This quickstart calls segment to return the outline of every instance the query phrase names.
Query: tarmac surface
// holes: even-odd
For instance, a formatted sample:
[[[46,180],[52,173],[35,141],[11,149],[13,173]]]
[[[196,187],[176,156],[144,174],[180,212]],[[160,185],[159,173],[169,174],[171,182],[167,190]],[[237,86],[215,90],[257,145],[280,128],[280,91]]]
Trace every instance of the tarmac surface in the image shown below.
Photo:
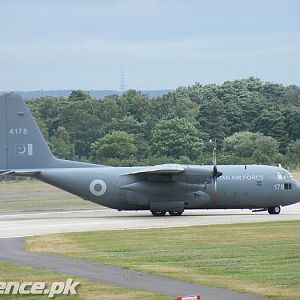
[[[137,229],[156,228],[177,227],[199,225],[226,224],[256,222],[300,220],[300,202],[291,206],[283,207],[280,215],[270,215],[266,212],[258,212],[254,213],[248,210],[193,210],[185,211],[183,215],[178,217],[164,216],[166,217],[154,217],[147,211],[120,212],[108,209],[46,212],[8,213],[0,213],[0,238],[19,237],[56,233],[107,230]]]
[[[93,280],[134,288],[142,289],[174,297],[180,295],[201,294],[201,299],[208,300],[222,299],[227,300],[253,300],[261,298],[228,290],[188,283],[173,279],[100,264],[92,263],[82,260],[60,256],[25,252],[24,247],[24,237],[27,236],[67,232],[81,232],[95,230],[111,230],[177,227],[199,225],[222,224],[277,221],[300,220],[300,203],[287,207],[283,207],[280,215],[270,215],[266,212],[253,213],[248,210],[205,210],[187,211],[181,217],[154,217],[148,212],[119,212],[107,209],[51,212],[0,213],[0,260],[20,264],[46,268],[60,273],[84,277]]]

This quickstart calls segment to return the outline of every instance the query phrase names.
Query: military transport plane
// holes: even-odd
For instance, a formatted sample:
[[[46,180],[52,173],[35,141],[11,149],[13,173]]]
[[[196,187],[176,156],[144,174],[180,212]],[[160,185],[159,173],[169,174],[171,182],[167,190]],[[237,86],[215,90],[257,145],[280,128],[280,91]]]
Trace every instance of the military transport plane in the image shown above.
[[[167,212],[172,216],[179,216],[187,209],[251,209],[255,211],[267,210],[271,214],[279,214],[282,206],[297,203],[300,199],[300,185],[287,170],[280,167],[261,165],[221,165],[217,167],[215,162],[213,166],[195,165],[166,164],[151,166],[127,167],[115,167],[57,159],[52,154],[47,144],[24,101],[18,94],[11,93],[0,96],[0,173],[3,175],[30,176],[69,192],[82,198],[107,207],[119,210],[150,210],[154,216],[164,216]]]

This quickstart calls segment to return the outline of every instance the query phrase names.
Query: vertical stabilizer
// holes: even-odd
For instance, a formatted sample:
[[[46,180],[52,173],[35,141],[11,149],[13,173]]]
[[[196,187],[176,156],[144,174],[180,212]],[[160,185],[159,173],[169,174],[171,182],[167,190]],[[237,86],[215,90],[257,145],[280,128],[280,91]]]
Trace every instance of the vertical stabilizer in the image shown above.
[[[51,166],[55,160],[46,142],[24,101],[19,94],[11,93],[0,96],[0,170],[11,169],[29,169],[45,167],[46,168]]]

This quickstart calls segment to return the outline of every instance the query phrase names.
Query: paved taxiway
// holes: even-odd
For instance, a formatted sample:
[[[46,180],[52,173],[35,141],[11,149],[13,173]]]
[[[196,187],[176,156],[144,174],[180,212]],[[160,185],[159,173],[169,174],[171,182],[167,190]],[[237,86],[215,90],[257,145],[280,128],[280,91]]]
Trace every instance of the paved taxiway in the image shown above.
[[[7,213],[0,214],[0,238],[19,237],[56,233],[89,231],[96,230],[140,229],[147,228],[156,228],[175,227],[199,225],[222,224],[244,223],[251,222],[285,221],[290,220],[300,220],[300,203],[287,207],[283,207],[280,215],[270,215],[266,212],[253,213],[248,210],[204,210],[186,211],[181,217],[172,217],[168,216],[162,217],[154,217],[148,212],[120,212],[108,209],[50,212]]]

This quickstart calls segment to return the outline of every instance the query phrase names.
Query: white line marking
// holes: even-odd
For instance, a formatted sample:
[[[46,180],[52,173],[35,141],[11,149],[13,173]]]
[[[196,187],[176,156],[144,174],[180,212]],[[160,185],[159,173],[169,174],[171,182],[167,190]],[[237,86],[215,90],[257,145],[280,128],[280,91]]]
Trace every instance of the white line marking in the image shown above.
[[[0,218],[5,217],[15,217],[22,216],[39,215],[45,215],[62,214],[79,213],[84,213],[102,211],[108,211],[110,210],[103,208],[105,209],[97,209],[81,210],[63,211],[59,211],[41,212],[37,212],[19,213],[14,213],[10,214],[0,215]]]
[[[31,237],[35,235],[29,234],[25,235],[21,235],[11,236],[0,237],[0,239],[5,239],[16,238],[27,237]]]

